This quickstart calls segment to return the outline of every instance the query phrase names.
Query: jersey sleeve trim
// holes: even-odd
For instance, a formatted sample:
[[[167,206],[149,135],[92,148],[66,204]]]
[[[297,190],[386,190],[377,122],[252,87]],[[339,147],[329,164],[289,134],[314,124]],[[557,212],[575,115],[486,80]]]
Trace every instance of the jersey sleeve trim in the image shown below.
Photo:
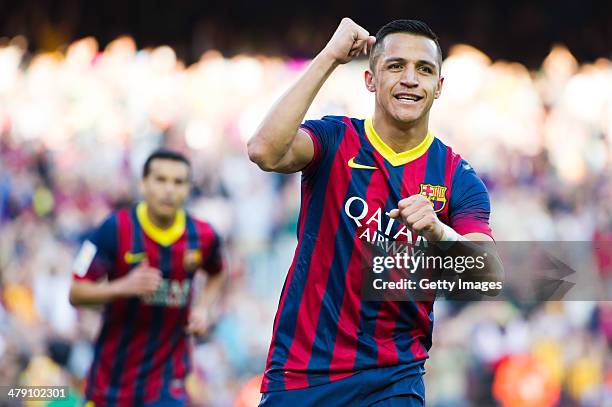
[[[305,131],[311,139],[313,144],[313,156],[309,163],[301,170],[304,172],[309,172],[313,170],[320,159],[321,153],[321,145],[319,140],[316,136],[314,132],[311,128],[304,124],[300,125],[300,129]]]

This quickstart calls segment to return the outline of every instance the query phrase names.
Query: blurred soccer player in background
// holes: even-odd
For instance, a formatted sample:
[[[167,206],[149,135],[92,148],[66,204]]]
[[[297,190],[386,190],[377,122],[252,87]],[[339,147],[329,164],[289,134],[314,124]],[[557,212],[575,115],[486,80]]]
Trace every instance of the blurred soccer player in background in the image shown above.
[[[492,241],[489,225],[490,204],[487,190],[470,165],[430,133],[428,127],[430,107],[442,92],[441,52],[436,36],[425,23],[414,20],[396,20],[382,27],[375,37],[346,17],[327,44],[296,83],[271,110],[248,145],[249,157],[264,170],[285,173],[302,171],[302,196],[296,252],[282,291],[262,386],[261,406],[424,406],[423,367],[432,341],[433,319],[433,302],[368,302],[361,297],[361,260],[359,254],[364,242],[425,240],[434,242],[466,240]],[[319,120],[302,121],[320,88],[336,67],[369,52],[370,67],[365,73],[365,87],[375,94],[374,117],[364,120],[339,116],[326,116]]]
[[[74,278],[70,293],[70,302],[75,305],[105,305],[102,327],[95,348],[95,354],[86,385],[86,398],[95,406],[115,405],[122,406],[177,406],[186,404],[184,380],[190,368],[190,351],[189,334],[204,335],[212,321],[211,315],[221,292],[223,278],[220,239],[208,223],[192,218],[182,207],[190,192],[190,164],[183,155],[169,150],[158,150],[149,156],[144,166],[141,188],[144,200],[132,208],[114,211],[83,245],[74,264]],[[207,278],[197,303],[191,306],[193,292],[191,284],[196,272],[201,270],[207,272]]]

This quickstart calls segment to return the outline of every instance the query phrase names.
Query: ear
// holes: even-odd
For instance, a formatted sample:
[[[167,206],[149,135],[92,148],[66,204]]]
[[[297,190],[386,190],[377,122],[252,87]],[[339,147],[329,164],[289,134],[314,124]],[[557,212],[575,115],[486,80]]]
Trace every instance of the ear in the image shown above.
[[[434,97],[435,99],[439,98],[440,95],[442,90],[444,81],[444,77],[440,76],[440,77],[437,84],[437,88],[435,92],[434,93]]]
[[[373,92],[373,94],[376,90],[376,88],[374,80],[374,75],[369,69],[365,71],[364,75],[365,85],[368,91]]]

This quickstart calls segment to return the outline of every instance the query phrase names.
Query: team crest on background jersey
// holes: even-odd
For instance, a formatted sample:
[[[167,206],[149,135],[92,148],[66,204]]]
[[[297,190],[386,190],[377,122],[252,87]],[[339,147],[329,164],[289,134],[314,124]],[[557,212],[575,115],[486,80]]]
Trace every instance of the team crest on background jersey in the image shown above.
[[[202,259],[202,255],[200,249],[195,249],[191,250],[187,250],[185,254],[183,260],[184,267],[186,271],[192,273],[196,271],[201,265]]]
[[[433,206],[435,212],[439,212],[443,210],[445,206],[446,202],[446,193],[447,187],[438,185],[426,184],[420,183],[420,194],[424,196],[430,200]]]

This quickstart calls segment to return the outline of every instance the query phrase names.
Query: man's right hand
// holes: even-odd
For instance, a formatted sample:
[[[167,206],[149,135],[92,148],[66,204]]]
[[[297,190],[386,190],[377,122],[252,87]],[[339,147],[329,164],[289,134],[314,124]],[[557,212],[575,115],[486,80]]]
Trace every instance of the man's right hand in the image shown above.
[[[162,275],[161,271],[158,269],[150,266],[146,259],[132,270],[128,272],[128,274],[121,278],[120,289],[123,296],[141,296],[150,294],[156,291],[161,283]]]
[[[331,58],[340,64],[345,64],[361,54],[367,55],[376,40],[374,36],[370,36],[369,32],[349,18],[343,18],[332,37],[321,53]]]
[[[100,282],[85,280],[80,281],[76,280],[73,281],[70,289],[70,303],[76,306],[93,306],[103,304],[116,299],[121,298],[135,296],[145,296],[155,292],[158,288],[161,282],[162,274],[160,270],[150,266],[146,260],[125,275],[112,281],[100,281]]]

